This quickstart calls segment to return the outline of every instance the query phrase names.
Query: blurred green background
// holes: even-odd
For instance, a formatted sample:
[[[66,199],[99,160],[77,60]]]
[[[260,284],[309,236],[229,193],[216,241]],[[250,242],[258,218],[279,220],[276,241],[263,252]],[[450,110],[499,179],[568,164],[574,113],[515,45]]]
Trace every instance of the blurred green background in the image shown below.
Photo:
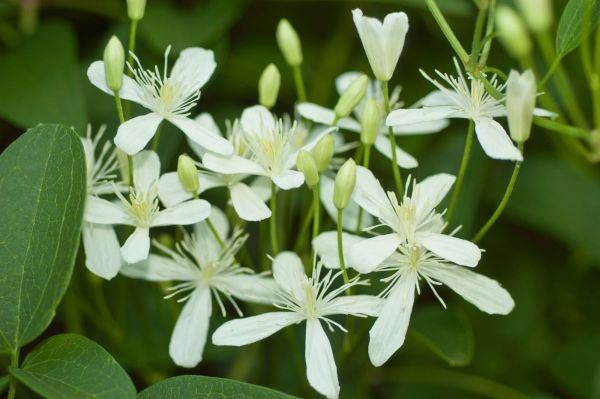
[[[406,344],[385,366],[376,369],[367,361],[366,332],[373,320],[360,320],[356,323],[364,338],[349,357],[337,357],[343,398],[414,398],[600,398],[600,174],[596,165],[570,151],[557,135],[534,127],[517,187],[505,214],[480,245],[486,250],[478,271],[498,280],[513,294],[517,308],[507,317],[484,315],[445,288],[440,291],[450,310],[440,317],[440,305],[428,289],[422,289]],[[295,96],[291,73],[276,46],[274,32],[279,18],[288,18],[301,36],[305,58],[303,68],[310,100],[329,107],[336,103],[334,78],[349,69],[371,73],[349,12],[359,6],[368,15],[380,17],[398,9],[407,12],[411,26],[392,84],[402,85],[402,99],[408,106],[432,89],[417,70],[452,72],[452,52],[422,0],[340,1],[148,0],[145,18],[139,24],[137,53],[145,66],[162,63],[162,54],[169,43],[173,59],[184,47],[201,46],[215,50],[219,68],[203,92],[196,112],[210,111],[223,128],[225,119],[234,119],[244,107],[257,103],[257,80],[267,63],[274,62],[282,73],[282,85],[276,113],[292,112]],[[105,43],[113,33],[127,44],[128,26],[124,0],[0,0],[0,149],[8,145],[26,129],[44,121],[73,125],[82,135],[88,122],[96,128],[105,123],[113,136],[118,122],[113,100],[91,85],[84,74],[91,61],[101,58]],[[120,277],[103,284],[86,271],[79,259],[71,286],[50,329],[38,340],[58,332],[79,332],[99,342],[130,372],[139,389],[169,376],[181,374],[203,374],[240,379],[304,397],[317,395],[306,386],[304,372],[296,367],[287,339],[277,336],[242,349],[206,347],[205,360],[194,370],[177,369],[168,358],[168,341],[180,305],[162,299],[161,287]],[[459,236],[470,237],[496,207],[510,175],[512,164],[487,158],[476,144],[456,218],[464,225]],[[457,172],[466,133],[466,122],[456,121],[440,135],[402,138],[400,144],[422,163],[413,175],[420,178],[436,172]],[[469,44],[476,13],[472,0],[438,0],[440,7],[464,44]],[[591,114],[579,53],[575,50],[564,62],[586,116]],[[178,132],[164,129],[160,150],[165,170],[173,170],[176,155],[189,150]],[[489,64],[506,72],[519,65],[494,41]],[[391,183],[388,161],[375,154],[373,161],[377,174]],[[341,354],[341,333],[333,337],[334,352]],[[555,0],[555,24],[565,2]],[[216,311],[211,330],[222,321]],[[295,333],[301,346],[303,331],[298,328]],[[298,191],[289,195],[309,197],[307,192]],[[35,397],[23,387],[21,397]],[[535,61],[543,69],[543,61],[536,55]]]

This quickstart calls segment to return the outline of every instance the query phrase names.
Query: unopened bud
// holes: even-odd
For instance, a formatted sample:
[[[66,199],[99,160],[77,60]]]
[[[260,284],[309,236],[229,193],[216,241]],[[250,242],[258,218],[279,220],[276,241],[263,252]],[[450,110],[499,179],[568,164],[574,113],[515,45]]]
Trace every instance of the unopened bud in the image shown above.
[[[356,183],[356,165],[354,159],[348,159],[340,168],[336,176],[334,184],[334,192],[333,201],[336,208],[340,210],[346,208],[348,205]]]
[[[259,103],[267,108],[272,108],[275,104],[277,100],[278,94],[280,88],[281,76],[277,67],[271,63],[265,69],[261,75],[258,88],[259,92]]]
[[[291,66],[297,66],[301,64],[303,60],[300,38],[297,33],[287,19],[281,19],[276,30],[276,39],[279,47],[287,63]]]
[[[505,5],[499,5],[496,11],[496,21],[499,39],[508,52],[514,57],[520,59],[529,55],[532,49],[532,43],[524,23],[519,15],[511,8]]]
[[[178,176],[183,187],[185,191],[192,193],[198,193],[199,187],[199,175],[198,170],[193,160],[186,154],[183,154],[178,157],[177,172]]]
[[[125,56],[123,47],[120,41],[116,36],[112,36],[105,48],[103,57],[105,74],[106,83],[109,89],[113,91],[119,91],[122,85],[123,77],[123,73],[125,62]]]
[[[508,122],[510,134],[513,140],[520,143],[525,142],[530,136],[531,127],[536,99],[536,84],[534,75],[532,71],[528,70],[521,74],[511,69],[507,82],[506,93],[506,103]]]
[[[327,169],[330,163],[334,153],[334,149],[335,145],[333,137],[329,134],[328,134],[321,138],[312,150],[312,155],[316,163],[318,172],[320,173]]]
[[[516,2],[524,17],[527,24],[532,31],[536,33],[544,33],[551,27],[553,19],[552,2],[551,0],[517,0]]]
[[[361,117],[361,133],[360,138],[362,143],[366,145],[372,145],[375,141],[381,125],[381,117],[378,104],[375,99],[370,99],[366,101]]]
[[[309,187],[313,187],[314,185],[318,184],[319,180],[319,174],[316,162],[312,155],[308,151],[302,150],[297,154],[296,165],[298,170],[304,174],[306,183]]]
[[[336,118],[342,118],[348,116],[364,96],[366,92],[369,81],[367,76],[363,74],[353,80],[340,97],[334,109]]]
[[[146,0],[127,0],[127,6],[128,16],[130,20],[137,21],[141,20],[144,16],[146,4]]]

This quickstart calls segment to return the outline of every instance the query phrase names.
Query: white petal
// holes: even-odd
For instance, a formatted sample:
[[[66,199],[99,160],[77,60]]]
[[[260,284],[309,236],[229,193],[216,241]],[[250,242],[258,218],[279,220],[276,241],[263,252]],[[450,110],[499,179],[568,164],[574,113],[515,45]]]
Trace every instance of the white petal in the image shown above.
[[[203,351],[207,338],[210,319],[212,309],[210,289],[203,287],[195,290],[191,297],[188,299],[179,316],[172,334],[169,346],[169,353],[175,364],[182,367],[193,368],[202,360]]]
[[[199,123],[192,119],[182,116],[169,116],[168,120],[182,130],[185,135],[190,139],[205,149],[213,153],[227,156],[233,154],[233,146],[228,140],[204,127]]]
[[[245,109],[243,112],[240,120],[242,128],[245,132],[255,134],[259,136],[271,131],[275,128],[275,119],[268,109],[260,105],[256,105]]]
[[[85,263],[86,267],[93,273],[105,279],[110,280],[118,273],[122,263],[119,249],[120,245],[113,227],[109,225],[104,225],[84,223],[82,230],[83,245],[86,258]]]
[[[187,48],[181,52],[172,69],[169,79],[172,83],[186,90],[184,95],[187,96],[197,91],[206,83],[213,73],[216,67],[213,51],[200,48]]]
[[[419,123],[431,122],[443,120],[449,118],[458,117],[457,112],[454,107],[446,106],[440,106],[436,107],[428,107],[413,109],[398,109],[391,112],[386,119],[386,126],[413,125]]]
[[[313,103],[300,103],[297,107],[299,114],[308,119],[314,122],[330,126],[333,122],[335,118],[335,112],[332,110]],[[360,132],[361,128],[360,123],[353,119],[348,117],[342,118],[336,122],[336,125],[344,129],[357,132]]]
[[[104,63],[103,61],[94,61],[89,67],[87,71],[88,78],[92,84],[101,90],[111,95],[115,94],[106,84],[106,79]],[[120,88],[119,92],[120,99],[131,101],[145,105],[138,95],[139,88],[136,82],[124,73],[121,90]]]
[[[304,317],[294,312],[271,312],[256,316],[228,321],[220,326],[214,333],[212,337],[213,344],[221,346],[225,345],[230,346],[243,346],[266,338],[278,331],[292,324],[300,322]]]
[[[354,245],[350,249],[350,255],[347,263],[353,265],[354,268],[361,273],[370,273],[393,253],[394,253],[402,241],[402,239],[397,233],[391,233],[366,239]]]
[[[431,233],[427,233],[420,237],[422,245],[429,250],[442,258],[463,266],[476,267],[481,257],[481,250],[473,243],[469,241],[448,235]]]
[[[157,153],[149,150],[145,150],[135,155],[133,159],[134,169],[134,183],[137,190],[148,193],[153,185],[158,182],[160,171],[160,160]]]
[[[377,367],[382,365],[403,345],[405,338],[414,302],[414,294],[416,281],[416,277],[414,273],[409,272],[402,275],[397,281],[386,299],[379,316],[369,333],[370,337],[368,349],[369,356],[373,365]]]
[[[508,292],[496,281],[467,269],[462,267],[450,265],[440,265],[434,266],[429,266],[427,273],[436,280],[446,285],[465,299],[484,312],[491,314],[499,314],[504,315],[510,313],[514,307],[514,301]]]
[[[479,118],[475,120],[475,130],[478,140],[486,154],[490,157],[496,159],[522,161],[523,158],[520,152],[512,142],[502,125],[490,118]]]
[[[304,175],[302,172],[291,170],[286,170],[272,176],[272,180],[277,186],[283,190],[288,190],[299,187],[304,183]]]
[[[423,218],[440,203],[447,194],[455,181],[455,176],[444,173],[440,173],[427,178],[417,184],[418,197],[417,208],[417,219],[420,220]]]
[[[338,211],[333,202],[334,184],[334,180],[326,174],[322,174],[319,184],[320,184],[320,191],[319,191],[321,202],[324,208],[333,221],[337,221],[337,211]],[[358,223],[358,217],[360,208],[356,202],[351,201],[342,213],[342,224],[344,229],[354,231],[357,229]],[[371,226],[373,222],[373,218],[368,212],[362,212],[361,227]]]
[[[306,329],[305,357],[307,378],[311,386],[317,391],[328,398],[338,398],[340,389],[337,373],[337,369],[329,340],[318,319],[308,319]]]
[[[271,179],[264,177],[257,177],[249,184],[254,193],[264,202],[268,201],[271,196]]]
[[[130,216],[122,206],[98,197],[92,196],[87,196],[85,208],[84,220],[89,223],[102,224],[118,224],[133,225],[133,222]]]
[[[256,195],[252,189],[242,182],[231,184],[230,189],[230,193],[233,206],[240,218],[247,221],[259,221],[271,217],[271,211],[265,204],[261,198]]]
[[[207,130],[208,130],[217,135],[223,136],[220,130],[213,117],[209,113],[205,112],[198,115],[194,120]],[[187,140],[188,144],[194,153],[200,158],[202,158],[206,152],[206,150],[188,137]]]
[[[191,281],[197,278],[197,270],[184,264],[175,261],[169,257],[150,254],[147,259],[137,263],[128,264],[124,264],[120,271],[120,273],[128,277],[150,281]]]
[[[454,92],[438,90],[434,90],[416,102],[413,106],[413,108],[420,107],[428,107],[449,106],[455,104],[454,100],[450,93],[454,94]]]
[[[208,169],[214,172],[226,174],[239,174],[262,175],[268,175],[264,168],[255,162],[245,158],[235,155],[227,157],[208,153],[203,157],[202,164]]]
[[[337,231],[329,231],[319,234],[312,242],[313,248],[323,262],[324,265],[329,268],[339,269],[340,267],[337,239]],[[356,244],[365,240],[366,239],[359,236],[343,232],[342,236],[344,259],[348,268],[353,266],[350,261],[350,249]]]
[[[449,119],[441,119],[439,120],[431,121],[419,123],[411,124],[405,124],[394,126],[392,129],[395,135],[418,135],[436,133],[448,127],[449,123]],[[388,132],[385,129],[384,132]]]
[[[548,110],[540,108],[534,108],[533,115],[541,117],[554,118],[555,118],[559,115],[558,114]]]
[[[133,155],[141,151],[152,138],[163,119],[160,115],[154,113],[150,113],[142,116],[135,117],[126,121],[119,126],[114,141],[117,147],[129,155]]]
[[[298,294],[295,296],[300,297],[303,291],[302,284],[306,279],[306,277],[303,264],[299,256],[293,252],[286,251],[278,254],[273,261],[273,277],[281,289],[289,293]]]
[[[211,208],[210,203],[204,200],[199,199],[195,199],[178,204],[172,207],[160,211],[152,222],[152,226],[188,225],[197,223],[205,219],[209,216]]]
[[[417,167],[418,163],[416,159],[396,145],[396,158],[397,164],[401,167],[405,169],[411,169]],[[378,135],[375,141],[374,145],[377,150],[389,159],[392,160],[392,155],[391,142],[387,136],[383,135]]]
[[[278,287],[274,279],[265,277],[259,275],[241,274],[220,278],[217,283],[220,290],[230,293],[231,295],[244,301],[267,304],[272,304],[278,300]]]
[[[220,237],[225,237],[229,234],[230,228],[229,222],[227,217],[225,213],[219,208],[215,206],[211,206],[211,212],[209,218]],[[197,235],[200,231],[196,228],[201,225],[207,227],[205,223],[199,223],[195,225]]]
[[[149,228],[145,228],[137,227],[134,231],[128,238],[125,243],[121,248],[121,257],[128,263],[136,263],[146,259],[148,256],[150,248]]]
[[[326,308],[324,311],[324,315],[344,314],[349,315],[364,315],[377,317],[381,311],[382,306],[384,302],[383,298],[377,296],[367,295],[352,295],[350,296],[344,296],[335,298],[328,303]]]
[[[158,186],[158,195],[160,200],[166,207],[170,207],[193,198],[193,194],[185,190],[182,185],[177,172],[171,172],[162,175],[159,179]]]
[[[353,200],[361,207],[372,215],[384,220],[387,224],[392,224],[395,218],[395,212],[390,203],[388,198],[381,185],[370,170],[361,166],[357,166],[356,171],[356,186],[353,195]]]

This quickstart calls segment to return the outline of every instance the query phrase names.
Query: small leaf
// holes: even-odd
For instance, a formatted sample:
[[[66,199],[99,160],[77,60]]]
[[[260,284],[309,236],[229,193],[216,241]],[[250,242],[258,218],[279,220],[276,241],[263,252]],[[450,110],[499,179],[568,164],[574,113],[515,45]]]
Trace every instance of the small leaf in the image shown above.
[[[104,399],[124,399],[136,397],[136,390],[130,378],[122,368],[109,353],[100,346],[87,338],[74,334],[64,334],[51,337],[30,352],[20,368],[10,367],[10,372],[22,383],[44,397],[50,399],[83,399],[87,398]]]
[[[246,399],[260,398],[263,399],[293,399],[294,397],[271,389],[259,386],[228,379],[200,376],[179,376],[164,380],[146,389],[139,394],[138,399],[221,399],[225,398]]]
[[[467,317],[450,309],[445,309],[437,305],[431,305],[420,309],[413,315],[411,322],[412,331],[437,355],[446,361],[452,366],[464,366],[470,363],[472,359],[474,350],[474,342],[472,329]]]
[[[557,31],[556,44],[556,51],[559,57],[564,56],[579,46],[581,43],[597,25],[600,14],[600,1],[596,0],[570,0],[565,7],[560,19]]]
[[[29,130],[7,148],[0,156],[0,207],[2,214],[0,231],[0,352],[11,352],[31,341],[44,331],[54,316],[55,310],[67,287],[72,271],[79,240],[86,192],[86,165],[81,141],[73,130],[59,125],[41,125]]]

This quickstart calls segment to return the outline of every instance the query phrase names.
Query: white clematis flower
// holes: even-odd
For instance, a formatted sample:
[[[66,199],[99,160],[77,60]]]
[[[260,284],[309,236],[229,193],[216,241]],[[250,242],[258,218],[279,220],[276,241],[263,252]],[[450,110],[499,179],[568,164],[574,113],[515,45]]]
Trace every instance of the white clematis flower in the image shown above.
[[[162,75],[156,66],[155,70],[145,70],[135,55],[136,67],[129,65],[135,79],[123,75],[123,84],[119,92],[121,98],[135,102],[150,110],[148,114],[132,118],[120,125],[115,138],[115,145],[131,156],[141,151],[152,138],[163,120],[167,120],[179,128],[192,140],[207,150],[226,155],[232,154],[232,148],[229,142],[207,130],[189,117],[190,111],[196,104],[200,96],[200,88],[208,81],[216,66],[213,52],[202,48],[189,48],[182,51],[169,75],[167,66],[170,47],[165,51],[165,63]],[[90,82],[106,93],[114,95],[113,91],[107,87],[103,61],[95,61],[89,67],[87,73]]]
[[[236,299],[245,301],[271,304],[274,300],[275,282],[270,278],[254,274],[252,270],[240,266],[235,259],[235,255],[248,237],[240,231],[234,231],[231,237],[225,241],[225,247],[221,248],[205,222],[194,225],[194,234],[184,233],[183,240],[174,251],[155,242],[156,247],[169,256],[150,254],[147,260],[135,264],[125,265],[120,272],[129,277],[153,281],[177,281],[178,283],[167,289],[171,292],[166,298],[184,294],[177,302],[186,302],[178,318],[170,340],[169,353],[174,362],[181,367],[194,367],[201,362],[206,341],[212,312],[212,297],[216,301],[223,315],[226,315],[223,297],[233,305],[237,313],[241,316],[242,312],[236,303]],[[220,237],[227,237],[229,229],[228,221],[222,211],[213,208],[210,219]]]
[[[195,224],[207,218],[210,213],[210,204],[202,199],[187,201],[168,209],[160,210],[157,195],[157,185],[160,172],[160,163],[157,153],[150,151],[144,151],[134,156],[134,180],[135,186],[130,192],[128,198],[124,197],[117,189],[115,193],[120,199],[120,203],[114,203],[95,196],[90,196],[87,202],[84,219],[86,222],[104,225],[113,225],[117,224],[134,226],[135,230],[121,248],[121,254],[124,260],[129,263],[134,263],[144,260],[148,257],[150,246],[149,228],[158,226],[183,225]]]
[[[274,259],[273,266],[274,277],[278,287],[278,300],[273,304],[283,310],[251,317],[229,321],[220,326],[213,334],[212,340],[215,345],[243,346],[261,340],[290,325],[306,321],[306,332],[305,355],[308,381],[313,388],[328,398],[338,398],[340,389],[335,362],[331,346],[321,324],[323,321],[332,331],[335,325],[342,331],[347,331],[340,325],[329,317],[337,314],[363,317],[378,315],[382,300],[377,297],[366,295],[339,296],[349,287],[368,283],[357,278],[352,279],[349,284],[344,284],[337,288],[330,290],[334,280],[340,276],[341,272],[328,271],[322,277],[320,261],[313,269],[313,277],[306,277],[300,258],[293,252],[282,252]]]

